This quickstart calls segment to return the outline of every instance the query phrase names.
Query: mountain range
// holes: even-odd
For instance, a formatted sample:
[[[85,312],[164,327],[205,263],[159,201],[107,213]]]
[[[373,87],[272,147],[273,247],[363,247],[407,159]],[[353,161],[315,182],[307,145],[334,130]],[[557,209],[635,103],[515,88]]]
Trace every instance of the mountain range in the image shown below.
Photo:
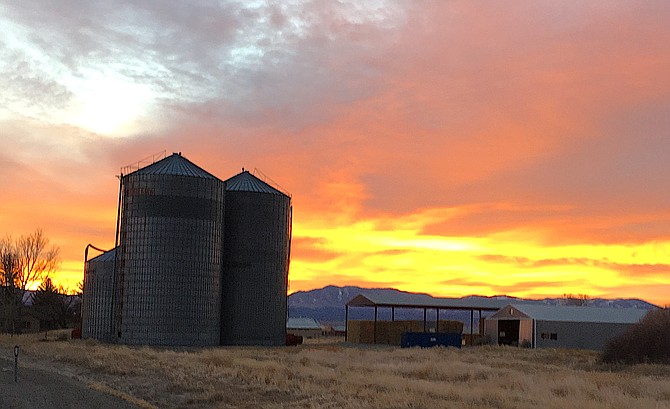
[[[336,324],[343,324],[345,320],[345,304],[354,297],[362,293],[373,295],[379,295],[399,293],[408,293],[392,288],[364,288],[353,286],[340,287],[331,285],[323,288],[307,291],[299,291],[289,295],[288,305],[289,311],[289,317],[308,317],[316,319],[323,323]],[[533,300],[507,296],[503,295],[490,297],[471,295],[462,299],[491,298],[509,300],[510,303],[519,302],[535,302],[547,305],[573,305],[581,303],[588,306],[608,308],[628,308],[651,309],[657,306],[639,299],[613,299],[591,298],[573,299],[562,297]],[[455,319],[463,321],[468,321],[471,314],[467,311],[446,311],[440,313],[441,319]],[[396,313],[396,319],[423,319],[423,311],[405,309]],[[350,309],[350,319],[371,319],[371,308]]]

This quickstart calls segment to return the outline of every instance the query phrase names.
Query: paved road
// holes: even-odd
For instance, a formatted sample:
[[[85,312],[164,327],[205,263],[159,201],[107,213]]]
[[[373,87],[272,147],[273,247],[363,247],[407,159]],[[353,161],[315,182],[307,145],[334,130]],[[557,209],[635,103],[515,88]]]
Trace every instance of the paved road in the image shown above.
[[[14,383],[14,366],[13,361],[0,359],[0,409],[86,409],[90,408],[99,409],[136,409],[138,408],[118,398],[89,388],[85,385],[67,377],[46,371],[19,367],[18,382]]]

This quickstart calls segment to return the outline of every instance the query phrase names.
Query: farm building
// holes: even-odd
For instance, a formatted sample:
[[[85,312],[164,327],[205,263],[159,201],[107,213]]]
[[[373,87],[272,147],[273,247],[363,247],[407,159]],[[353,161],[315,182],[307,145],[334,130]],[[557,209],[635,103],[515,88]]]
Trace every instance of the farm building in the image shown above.
[[[286,326],[286,331],[288,334],[292,334],[296,336],[301,336],[304,338],[320,338],[322,334],[322,328],[319,322],[312,318],[288,318]]]
[[[558,306],[523,304],[509,304],[485,319],[485,334],[490,338],[492,342],[501,345],[517,345],[535,348],[569,348],[599,350],[603,348],[608,340],[622,333],[632,325],[638,322],[649,310],[630,308],[603,308],[579,306]]]
[[[104,341],[136,345],[192,346],[212,346],[224,344],[261,345],[283,345],[285,341],[286,308],[291,224],[291,198],[246,170],[225,182],[194,164],[178,152],[144,166],[140,164],[121,169],[116,244],[115,249],[85,262],[83,321],[83,336]]]
[[[483,320],[482,313],[491,313],[498,310],[508,302],[494,297],[440,298],[424,294],[400,292],[393,294],[361,293],[347,302],[345,311],[346,321],[346,340],[355,343],[385,344],[400,345],[401,335],[406,332],[447,333],[464,333],[464,321],[444,320],[444,314],[449,311],[457,311],[464,312],[469,316],[469,330],[462,335],[465,343],[471,345],[479,342],[483,337]],[[372,320],[349,320],[350,308],[361,308],[372,309],[374,313]],[[412,310],[423,314],[423,320],[396,320],[396,313],[401,310]],[[386,312],[390,319],[383,320],[378,317],[382,312]]]

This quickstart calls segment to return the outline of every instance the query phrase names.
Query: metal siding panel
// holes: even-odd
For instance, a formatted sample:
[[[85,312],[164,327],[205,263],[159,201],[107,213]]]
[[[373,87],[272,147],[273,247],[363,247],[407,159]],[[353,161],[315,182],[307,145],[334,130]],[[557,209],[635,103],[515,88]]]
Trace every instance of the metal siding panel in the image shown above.
[[[484,322],[485,327],[484,332],[486,336],[489,340],[491,344],[498,345],[498,320],[490,320],[487,318]]]
[[[579,349],[602,350],[608,340],[626,331],[633,324],[569,322],[559,321],[537,321],[537,337],[536,344],[538,348],[570,348]],[[541,338],[543,333],[548,334],[557,333],[557,340],[545,339]]]
[[[111,339],[110,332],[112,313],[113,270],[114,266],[113,257],[105,257],[101,257],[110,253],[113,255],[115,251],[110,251],[87,262],[85,268],[85,275],[83,292],[82,315],[82,337],[94,339],[101,341],[108,341]]]
[[[519,345],[523,345],[524,342],[532,343],[532,319],[520,319],[519,336]]]

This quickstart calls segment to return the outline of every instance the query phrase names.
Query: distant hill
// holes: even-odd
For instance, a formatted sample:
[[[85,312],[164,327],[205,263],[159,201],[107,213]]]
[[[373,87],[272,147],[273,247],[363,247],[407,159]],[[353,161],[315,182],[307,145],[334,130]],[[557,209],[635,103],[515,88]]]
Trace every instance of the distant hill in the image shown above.
[[[354,297],[362,293],[373,295],[395,293],[408,293],[397,289],[387,288],[364,288],[353,286],[326,286],[326,287],[309,291],[301,291],[290,294],[288,304],[290,317],[310,317],[325,323],[339,324],[345,322],[345,304]],[[632,308],[649,309],[658,307],[645,301],[637,299],[607,299],[595,298],[586,300],[588,306],[615,308]],[[548,305],[562,305],[567,301],[563,298],[548,298],[540,300],[531,300],[507,296],[494,296],[495,298],[509,300],[510,303],[522,301],[530,301]],[[470,312],[466,311],[444,311],[440,313],[440,319],[457,319],[469,323]],[[396,313],[396,319],[423,319],[423,311],[403,309]],[[350,317],[354,319],[372,319],[372,309],[357,308],[350,310]],[[388,319],[384,314],[388,315],[389,311],[380,311],[379,319]],[[474,296],[468,296],[463,299],[488,298],[492,297]]]

